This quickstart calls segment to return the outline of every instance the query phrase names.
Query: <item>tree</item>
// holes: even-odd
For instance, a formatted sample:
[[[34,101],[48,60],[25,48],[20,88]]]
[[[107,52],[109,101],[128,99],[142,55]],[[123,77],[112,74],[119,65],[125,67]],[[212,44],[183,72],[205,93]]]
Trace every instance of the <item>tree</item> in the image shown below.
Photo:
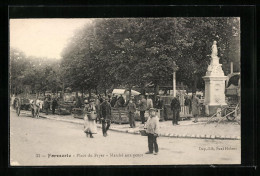
[[[214,40],[218,40],[219,51],[224,70],[227,74],[227,66],[231,60],[239,61],[239,45],[235,45],[239,40],[239,20],[236,18],[167,18],[149,19],[143,18],[133,19],[95,19],[90,26],[86,26],[76,34],[66,49],[63,55],[63,68],[66,74],[67,85],[71,86],[75,89],[79,87],[86,87],[89,89],[98,89],[104,91],[118,86],[125,87],[130,89],[134,86],[144,87],[148,84],[153,84],[155,88],[159,85],[164,85],[172,82],[173,62],[175,60],[179,68],[177,75],[177,81],[182,81],[189,87],[195,90],[204,88],[204,82],[202,78],[205,74],[209,63],[212,43]],[[236,69],[238,63],[236,61]]]

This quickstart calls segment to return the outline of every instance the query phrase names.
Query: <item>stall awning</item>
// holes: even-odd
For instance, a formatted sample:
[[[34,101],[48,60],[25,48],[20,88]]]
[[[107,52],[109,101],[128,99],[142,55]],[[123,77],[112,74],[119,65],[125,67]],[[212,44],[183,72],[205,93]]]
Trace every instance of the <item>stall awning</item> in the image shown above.
[[[121,95],[126,94],[130,94],[128,93],[130,92],[125,89],[114,89],[112,92],[112,94]],[[131,94],[134,95],[139,95],[140,93],[140,92],[133,90],[131,90]]]

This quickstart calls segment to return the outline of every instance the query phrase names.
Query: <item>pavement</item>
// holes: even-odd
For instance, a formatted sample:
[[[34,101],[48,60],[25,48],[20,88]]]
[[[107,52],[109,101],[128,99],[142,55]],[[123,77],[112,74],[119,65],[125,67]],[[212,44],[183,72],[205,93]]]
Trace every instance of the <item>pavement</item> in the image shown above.
[[[160,137],[181,138],[207,139],[228,140],[241,140],[241,126],[235,121],[228,121],[227,119],[223,119],[219,124],[217,123],[221,117],[216,117],[207,122],[209,119],[209,117],[201,117],[198,119],[199,123],[194,123],[192,118],[189,120],[179,121],[179,125],[172,125],[171,120],[167,121],[160,121],[159,134]],[[129,124],[111,124],[110,129],[112,131],[140,135],[139,129],[140,130],[144,129],[144,125],[139,122],[141,121],[136,121],[136,128],[130,128]],[[48,119],[78,124],[84,124],[84,120],[75,118],[71,115],[51,115],[53,114],[45,115],[44,113],[40,113],[40,117]],[[26,115],[31,116],[30,111],[20,111]],[[102,128],[98,122],[97,127]]]
[[[42,118],[33,118],[23,111],[19,117],[12,110],[10,113],[10,146],[10,166],[35,166],[39,167],[48,166],[98,166],[102,165],[107,166],[116,165],[120,165],[124,166],[128,165],[188,165],[201,164],[205,165],[226,164],[241,164],[241,140],[235,140],[196,139],[191,139],[167,137],[159,137],[157,140],[159,151],[158,155],[147,155],[144,153],[148,151],[148,145],[147,137],[109,130],[107,137],[103,137],[101,128],[97,128],[97,134],[94,134],[94,138],[86,137],[81,123],[69,123],[65,121]],[[76,119],[82,122],[82,119]],[[115,127],[113,123],[111,127]]]

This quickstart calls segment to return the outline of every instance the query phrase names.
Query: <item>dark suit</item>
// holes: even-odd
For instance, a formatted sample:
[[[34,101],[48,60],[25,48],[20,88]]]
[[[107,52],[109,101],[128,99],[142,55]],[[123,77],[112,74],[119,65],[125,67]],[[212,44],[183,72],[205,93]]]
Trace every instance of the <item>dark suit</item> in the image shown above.
[[[179,116],[181,108],[179,99],[175,97],[175,98],[172,99],[171,104],[171,109],[173,112],[173,119],[172,123],[174,124],[178,124],[178,120],[180,116],[180,114]]]
[[[140,119],[141,117],[142,124],[144,124],[145,120],[144,114],[145,116],[145,112],[147,109],[147,103],[146,99],[142,99],[139,105],[140,115]]]
[[[102,129],[103,135],[107,135],[106,134],[110,126],[111,122],[111,106],[109,102],[105,101],[100,104],[100,109],[102,120]]]
[[[136,110],[136,105],[132,102],[133,103],[128,103],[127,109],[128,111],[129,121],[130,127],[135,127],[135,121],[134,114]]]

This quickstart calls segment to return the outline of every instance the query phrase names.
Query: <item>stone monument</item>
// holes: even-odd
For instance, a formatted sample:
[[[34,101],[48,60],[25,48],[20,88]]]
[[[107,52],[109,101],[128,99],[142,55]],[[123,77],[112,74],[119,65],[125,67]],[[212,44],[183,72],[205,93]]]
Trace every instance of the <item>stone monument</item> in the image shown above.
[[[217,43],[218,42],[214,41],[212,47],[211,61],[209,66],[208,66],[206,74],[203,78],[205,82],[205,96],[204,103],[206,111],[205,113],[208,115],[212,115],[218,111],[216,110],[222,106],[227,106],[226,102],[225,101],[225,82],[227,78],[228,77],[224,75],[224,73],[222,69],[222,64],[219,64],[219,59],[218,54]]]

